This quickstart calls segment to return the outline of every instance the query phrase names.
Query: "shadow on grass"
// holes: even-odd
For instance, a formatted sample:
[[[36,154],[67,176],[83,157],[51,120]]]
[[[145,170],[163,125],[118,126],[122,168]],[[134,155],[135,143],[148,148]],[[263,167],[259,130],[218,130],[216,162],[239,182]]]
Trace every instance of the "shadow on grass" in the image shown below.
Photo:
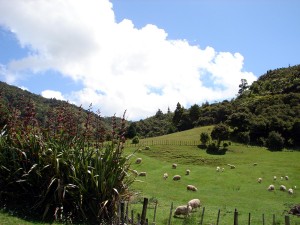
[[[214,155],[225,155],[228,149],[226,148],[221,148],[223,149],[215,150],[211,150],[207,149],[206,152],[207,154]]]

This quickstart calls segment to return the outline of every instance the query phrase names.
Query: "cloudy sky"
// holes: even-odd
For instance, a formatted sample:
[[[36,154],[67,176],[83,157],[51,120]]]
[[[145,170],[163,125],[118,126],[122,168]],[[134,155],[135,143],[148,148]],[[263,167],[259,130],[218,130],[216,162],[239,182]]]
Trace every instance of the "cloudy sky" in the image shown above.
[[[86,107],[92,102],[94,110],[100,109],[102,116],[122,115],[127,109],[127,120],[138,120],[154,115],[159,108],[165,113],[169,107],[172,112],[176,107],[177,102],[187,108],[194,104],[201,104],[206,101],[213,102],[235,98],[242,78],[251,83],[268,70],[299,64],[300,60],[300,31],[299,27],[300,17],[300,1],[292,0],[109,0],[0,0],[0,80],[48,98],[62,99]]]

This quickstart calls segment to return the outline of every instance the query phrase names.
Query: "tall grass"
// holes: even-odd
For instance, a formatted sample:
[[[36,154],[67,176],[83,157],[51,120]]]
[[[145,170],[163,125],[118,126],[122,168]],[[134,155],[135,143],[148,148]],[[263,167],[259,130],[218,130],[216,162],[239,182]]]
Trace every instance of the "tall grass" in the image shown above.
[[[0,196],[1,208],[12,210],[19,214],[52,221],[69,222],[81,222],[98,223],[102,221],[111,222],[115,219],[115,214],[119,200],[127,197],[129,185],[133,182],[133,178],[127,174],[130,164],[127,157],[123,156],[125,124],[124,114],[121,124],[117,124],[114,116],[112,126],[111,141],[105,142],[105,134],[101,122],[100,114],[94,121],[91,116],[91,106],[85,119],[80,112],[75,113],[65,106],[49,113],[45,130],[40,127],[35,118],[36,115],[33,102],[29,102],[27,107],[23,113],[13,108],[5,111],[11,112],[7,118],[7,122],[1,131],[0,140]]]

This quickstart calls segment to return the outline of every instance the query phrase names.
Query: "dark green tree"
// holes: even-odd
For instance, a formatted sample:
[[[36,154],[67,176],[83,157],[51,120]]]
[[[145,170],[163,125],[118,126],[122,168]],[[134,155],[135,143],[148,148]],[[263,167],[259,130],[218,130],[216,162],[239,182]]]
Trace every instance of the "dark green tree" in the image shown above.
[[[140,137],[136,136],[132,139],[132,144],[136,144],[135,145],[139,143],[139,138]]]
[[[184,109],[178,101],[176,108],[174,112],[174,115],[172,121],[175,126],[177,126],[179,123],[182,117],[184,110]]]
[[[201,144],[205,145],[206,146],[209,142],[211,138],[209,134],[206,132],[204,132],[200,134],[200,138]]]
[[[271,131],[268,136],[266,143],[266,147],[270,150],[275,151],[279,151],[283,149],[284,145],[284,139],[281,135],[280,133],[273,131]]]
[[[195,123],[198,119],[200,115],[200,107],[196,104],[195,104],[191,106],[189,110],[189,116],[192,123]]]
[[[221,142],[228,139],[230,134],[230,132],[229,127],[225,124],[221,123],[215,126],[214,127],[211,133],[211,135],[212,139],[217,140],[217,147],[220,147]]]
[[[137,135],[137,131],[136,130],[137,126],[135,122],[134,122],[130,124],[127,130],[126,137],[128,138],[132,138],[136,136]]]

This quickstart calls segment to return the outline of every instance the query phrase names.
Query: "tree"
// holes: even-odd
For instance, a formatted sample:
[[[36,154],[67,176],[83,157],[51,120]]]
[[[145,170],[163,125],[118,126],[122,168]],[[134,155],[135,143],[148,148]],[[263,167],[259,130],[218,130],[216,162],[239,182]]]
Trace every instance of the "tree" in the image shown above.
[[[140,137],[136,136],[132,139],[132,144],[136,144],[135,145],[139,143],[139,138]]]
[[[211,138],[209,134],[205,132],[204,132],[200,134],[200,140],[203,145],[205,145],[209,142]]]
[[[190,118],[192,123],[195,123],[198,119],[200,115],[200,107],[196,104],[195,104],[191,106],[189,110],[189,116]]]
[[[134,122],[130,124],[127,130],[126,137],[128,138],[132,138],[136,136],[137,134],[136,127],[136,123]]]
[[[226,125],[222,123],[219,124],[215,126],[214,127],[211,133],[211,135],[212,139],[217,140],[217,146],[219,147],[222,141],[227,140],[229,138],[230,130],[229,132],[229,127]]]
[[[172,121],[173,122],[175,126],[177,126],[182,117],[184,110],[184,109],[180,104],[178,101],[176,108],[174,112],[174,115]]]
[[[249,87],[249,86],[246,79],[241,79],[241,84],[239,86],[240,90],[239,88],[238,94],[241,95],[245,92],[244,91],[248,89]]]
[[[266,143],[267,148],[274,151],[279,151],[283,149],[284,145],[284,139],[281,135],[280,133],[273,131],[271,131],[268,136]]]

